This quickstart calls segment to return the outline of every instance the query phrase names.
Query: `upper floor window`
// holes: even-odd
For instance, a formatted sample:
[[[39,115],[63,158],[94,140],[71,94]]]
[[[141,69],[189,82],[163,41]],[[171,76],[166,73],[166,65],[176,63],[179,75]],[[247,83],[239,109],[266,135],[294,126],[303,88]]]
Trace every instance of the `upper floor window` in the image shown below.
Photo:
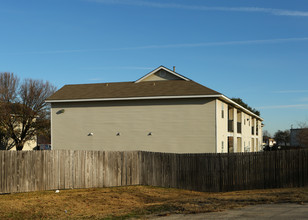
[[[221,115],[222,113],[222,118],[224,118],[224,103],[222,103],[222,108]]]

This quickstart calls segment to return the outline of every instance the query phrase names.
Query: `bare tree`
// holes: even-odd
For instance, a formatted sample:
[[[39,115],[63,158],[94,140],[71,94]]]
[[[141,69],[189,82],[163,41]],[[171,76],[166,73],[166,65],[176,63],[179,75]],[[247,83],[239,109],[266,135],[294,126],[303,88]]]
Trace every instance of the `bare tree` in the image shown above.
[[[18,77],[14,76],[14,74],[5,72],[6,73],[0,73],[0,102],[6,102],[6,103],[10,102],[15,101],[17,97],[17,93],[19,81]]]
[[[0,74],[0,143],[1,149],[9,149],[13,147],[11,142],[9,141],[10,137],[5,127],[6,126],[3,126],[4,122],[7,118],[6,111],[7,106],[8,108],[8,103],[12,103],[11,102],[16,100],[17,94],[16,95],[17,87],[18,84],[20,80],[11,73],[6,73],[6,72]]]
[[[269,139],[271,138],[271,134],[266,130],[264,130],[263,133],[263,142],[265,143],[269,143]]]
[[[240,98],[231,98],[231,100],[235,102],[245,108],[257,115],[260,116],[260,111],[256,110],[256,109],[251,107]]]
[[[278,144],[282,144],[283,142],[284,146],[287,146],[287,142],[288,144],[290,140],[290,131],[288,130],[283,131],[279,130],[274,134],[274,138],[277,143]]]
[[[13,146],[12,147],[13,143],[11,141],[10,143],[10,138],[6,132],[3,127],[0,127],[0,150],[4,150],[12,148]]]
[[[31,140],[45,130],[48,125],[48,118],[49,112],[47,104],[45,103],[45,99],[51,95],[55,91],[55,87],[48,82],[45,82],[40,80],[26,79],[19,83],[20,82],[19,78],[12,73],[0,73],[0,127],[6,138],[8,138],[12,140],[13,145],[7,145],[7,150],[15,146],[17,150],[22,150],[24,145],[27,141]]]

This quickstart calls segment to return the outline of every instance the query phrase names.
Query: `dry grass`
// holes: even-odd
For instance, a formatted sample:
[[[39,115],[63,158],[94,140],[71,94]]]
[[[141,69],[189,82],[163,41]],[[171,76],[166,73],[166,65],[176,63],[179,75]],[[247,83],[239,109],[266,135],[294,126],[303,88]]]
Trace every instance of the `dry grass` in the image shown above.
[[[36,192],[0,195],[0,219],[7,219],[89,219],[125,219],[133,217],[140,217],[144,218],[148,215],[167,215],[173,213],[194,213],[218,211],[252,204],[289,202],[304,203],[308,203],[308,188],[273,189],[265,190],[261,190],[239,191],[223,193],[207,193],[184,190],[154,187],[136,186],[131,186],[127,187],[122,187],[91,189],[64,190],[59,193],[52,191]]]

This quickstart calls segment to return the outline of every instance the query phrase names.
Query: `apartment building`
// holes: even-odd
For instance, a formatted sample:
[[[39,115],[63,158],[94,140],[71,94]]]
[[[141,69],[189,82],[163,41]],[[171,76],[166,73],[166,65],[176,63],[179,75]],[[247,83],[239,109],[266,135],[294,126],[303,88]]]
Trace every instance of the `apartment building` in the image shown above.
[[[127,82],[70,85],[63,87],[46,100],[51,104],[51,144],[53,149],[101,150],[112,151],[129,151],[136,150],[179,153],[210,153],[253,152],[261,150],[262,136],[262,118],[245,108],[239,105],[224,95],[198,83],[163,66],[161,66],[135,81]]]

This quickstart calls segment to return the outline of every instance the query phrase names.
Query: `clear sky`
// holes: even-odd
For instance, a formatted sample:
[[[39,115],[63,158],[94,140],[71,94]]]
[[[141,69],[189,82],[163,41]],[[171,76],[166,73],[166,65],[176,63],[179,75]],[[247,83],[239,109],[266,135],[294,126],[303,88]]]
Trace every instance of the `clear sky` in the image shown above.
[[[279,129],[288,129],[292,126],[297,127],[298,122],[308,122],[308,0],[150,0],[1,0],[0,5],[0,72],[13,72],[22,78],[30,78],[48,80],[59,88],[66,84],[130,81],[134,81],[162,64],[170,69],[176,65],[176,72],[226,95],[231,98],[240,97],[251,106],[261,111],[261,115],[264,119],[265,128],[272,134]]]

